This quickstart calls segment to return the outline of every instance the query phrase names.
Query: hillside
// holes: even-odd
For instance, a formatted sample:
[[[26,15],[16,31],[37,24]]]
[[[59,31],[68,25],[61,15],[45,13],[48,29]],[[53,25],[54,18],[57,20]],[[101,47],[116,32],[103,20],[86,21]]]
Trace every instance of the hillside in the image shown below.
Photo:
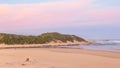
[[[84,39],[74,35],[61,34],[56,32],[52,32],[50,33],[44,33],[40,35],[36,36],[28,36],[20,35],[10,34],[0,33],[0,44],[10,44],[8,45],[13,44],[43,44],[51,42],[58,42],[58,41],[62,43],[63,41],[64,43],[69,41],[70,42],[78,41],[79,42],[86,42]]]

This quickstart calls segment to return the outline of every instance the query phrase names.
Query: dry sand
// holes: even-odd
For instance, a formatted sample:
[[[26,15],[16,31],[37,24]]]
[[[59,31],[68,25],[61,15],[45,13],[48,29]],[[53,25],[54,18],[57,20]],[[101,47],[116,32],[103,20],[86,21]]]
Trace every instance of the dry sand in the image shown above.
[[[12,48],[14,49],[0,49],[0,68],[120,68],[120,53],[107,52],[101,51],[84,50],[82,49],[72,49],[56,48],[26,48],[16,49]]]

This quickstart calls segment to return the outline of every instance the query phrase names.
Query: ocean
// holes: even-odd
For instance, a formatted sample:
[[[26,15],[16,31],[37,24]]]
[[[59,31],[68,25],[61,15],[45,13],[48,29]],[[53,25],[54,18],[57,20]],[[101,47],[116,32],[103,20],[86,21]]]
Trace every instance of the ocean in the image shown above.
[[[70,48],[77,48],[91,50],[98,50],[107,51],[116,52],[120,52],[120,40],[96,40],[96,42],[92,44],[85,45],[71,46],[63,46],[61,47]]]

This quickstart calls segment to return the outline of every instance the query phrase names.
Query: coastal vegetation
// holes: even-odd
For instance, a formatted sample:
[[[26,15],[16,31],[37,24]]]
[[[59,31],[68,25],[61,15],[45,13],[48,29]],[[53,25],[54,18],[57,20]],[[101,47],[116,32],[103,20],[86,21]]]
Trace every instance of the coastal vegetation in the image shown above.
[[[48,43],[52,41],[57,42],[58,41],[65,42],[69,41],[72,42],[77,41],[82,42],[86,41],[84,39],[74,35],[62,34],[56,32],[52,32],[50,33],[44,33],[40,35],[36,36],[28,36],[22,35],[10,34],[0,33],[0,44],[9,44],[7,45],[16,44],[41,44]]]

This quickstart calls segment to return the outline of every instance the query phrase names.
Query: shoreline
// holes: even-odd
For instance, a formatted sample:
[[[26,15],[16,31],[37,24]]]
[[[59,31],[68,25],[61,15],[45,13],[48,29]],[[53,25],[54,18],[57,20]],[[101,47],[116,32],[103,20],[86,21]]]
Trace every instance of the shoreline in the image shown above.
[[[35,46],[31,45],[27,46],[29,45],[20,45],[22,46],[16,45],[17,46],[12,45],[14,46],[7,46],[1,47],[0,45],[0,49],[36,49],[34,48],[40,49],[38,48],[43,49],[63,49],[76,50],[81,50],[86,51],[97,52],[95,51],[99,52],[103,52],[114,53],[119,53],[120,55],[120,52],[111,51],[99,50],[86,49],[80,48],[73,48],[61,47],[57,46],[47,45],[43,46],[45,45],[40,46],[40,45],[37,46],[33,45]],[[77,45],[69,45],[72,46],[79,46]],[[68,46],[66,45],[59,45],[62,46]]]
[[[81,42],[83,43],[75,44],[77,43],[70,44],[66,43],[68,44],[64,43],[64,44],[59,43],[59,46],[57,42],[56,45],[54,42],[54,46],[52,42],[52,44],[47,43],[49,44],[30,44],[18,45],[19,44],[15,45],[10,45],[0,44],[0,49],[20,49],[25,48],[23,49],[28,48],[26,49],[33,48],[42,48],[40,49],[44,48],[48,48],[53,49],[51,48],[60,49],[58,48],[65,49],[76,49],[81,50],[82,49],[82,50],[95,51],[108,52],[116,53],[120,53],[120,52],[114,51],[100,50],[88,49],[78,48],[74,48],[64,47],[65,46],[74,46],[83,45],[90,44],[92,43]],[[63,46],[63,47],[62,47],[62,46]]]
[[[116,53],[120,54],[120,52],[111,51],[99,50],[94,50],[88,49],[76,48],[67,48],[55,47],[5,47],[7,48],[3,47],[5,48],[0,48],[0,50],[15,49],[65,49],[78,50],[84,51],[97,52],[101,52],[112,53]],[[119,58],[120,58],[120,57],[119,56]]]

